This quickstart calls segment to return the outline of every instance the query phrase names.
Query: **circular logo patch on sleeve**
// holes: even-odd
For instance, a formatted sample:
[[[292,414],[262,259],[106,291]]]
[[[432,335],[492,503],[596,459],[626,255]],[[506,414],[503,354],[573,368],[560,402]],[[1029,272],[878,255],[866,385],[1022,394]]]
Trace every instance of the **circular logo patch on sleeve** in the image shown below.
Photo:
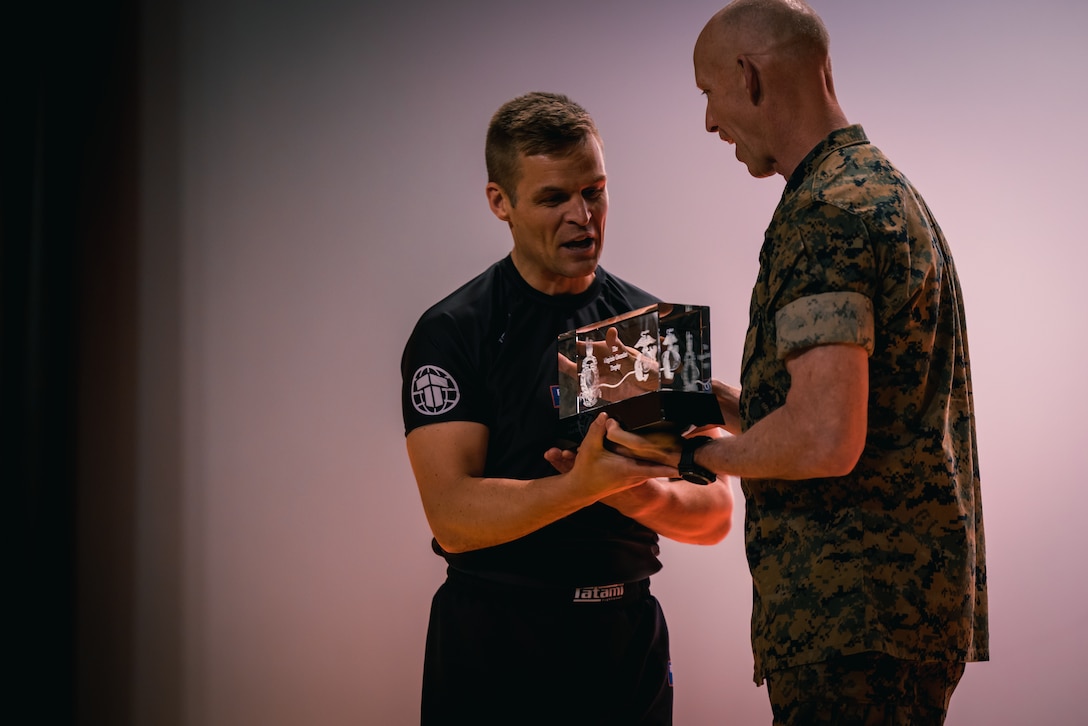
[[[439,415],[448,411],[456,406],[460,398],[460,393],[456,382],[451,375],[441,368],[430,365],[423,365],[413,375],[411,391],[413,406],[419,413],[430,416]]]

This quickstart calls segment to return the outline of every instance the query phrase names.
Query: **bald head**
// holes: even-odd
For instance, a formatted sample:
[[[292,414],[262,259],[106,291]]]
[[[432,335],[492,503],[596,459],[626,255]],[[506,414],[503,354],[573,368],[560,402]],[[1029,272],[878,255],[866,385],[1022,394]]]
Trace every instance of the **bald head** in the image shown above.
[[[734,0],[711,18],[700,33],[694,51],[696,83],[708,98],[707,130],[736,145],[738,158],[747,164],[752,175],[788,174],[813,145],[833,130],[848,125],[835,96],[829,53],[829,34],[819,15],[803,0]]]
[[[713,16],[703,29],[696,44],[697,52],[701,47],[726,45],[740,53],[760,55],[766,54],[819,57],[828,55],[830,42],[826,27],[812,8],[800,0],[735,0]]]

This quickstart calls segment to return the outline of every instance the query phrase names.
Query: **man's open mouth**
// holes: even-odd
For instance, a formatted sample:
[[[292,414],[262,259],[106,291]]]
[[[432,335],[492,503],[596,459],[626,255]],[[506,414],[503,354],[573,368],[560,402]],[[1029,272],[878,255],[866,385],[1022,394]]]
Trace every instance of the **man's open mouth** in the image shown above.
[[[568,242],[561,245],[563,247],[571,249],[586,249],[592,246],[594,242],[593,238],[586,237]]]

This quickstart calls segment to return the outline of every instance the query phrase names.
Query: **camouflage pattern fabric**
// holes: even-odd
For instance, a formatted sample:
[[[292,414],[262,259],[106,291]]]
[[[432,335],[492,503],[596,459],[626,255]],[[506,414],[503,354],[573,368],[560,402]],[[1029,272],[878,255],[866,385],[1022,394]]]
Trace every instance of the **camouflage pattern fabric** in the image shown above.
[[[865,652],[881,652],[900,659],[960,662],[989,659],[985,551],[968,347],[960,285],[944,236],[922,198],[856,125],[835,131],[808,155],[791,177],[765,236],[742,360],[741,416],[745,430],[784,403],[791,383],[784,358],[815,345],[842,343],[860,345],[869,352],[868,434],[864,451],[855,469],[845,477],[798,481],[744,478],[746,551],[754,583],[752,630],[756,684],[770,671]]]
[[[863,653],[830,661],[776,671],[768,675],[768,695],[772,709],[774,726],[816,726],[820,725],[851,726],[936,726],[945,722],[951,696],[964,672],[963,662],[903,661],[878,653]]]

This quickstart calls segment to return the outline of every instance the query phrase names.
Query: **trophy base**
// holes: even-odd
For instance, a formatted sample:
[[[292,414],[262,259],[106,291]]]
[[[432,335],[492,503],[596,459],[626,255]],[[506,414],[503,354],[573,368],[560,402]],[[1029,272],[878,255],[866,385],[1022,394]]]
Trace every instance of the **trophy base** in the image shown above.
[[[684,391],[659,390],[615,402],[560,419],[557,436],[557,445],[564,449],[576,448],[581,442],[593,421],[603,411],[616,420],[627,430],[637,432],[664,431],[679,435],[694,425],[723,424],[723,419],[716,397],[711,393]]]

